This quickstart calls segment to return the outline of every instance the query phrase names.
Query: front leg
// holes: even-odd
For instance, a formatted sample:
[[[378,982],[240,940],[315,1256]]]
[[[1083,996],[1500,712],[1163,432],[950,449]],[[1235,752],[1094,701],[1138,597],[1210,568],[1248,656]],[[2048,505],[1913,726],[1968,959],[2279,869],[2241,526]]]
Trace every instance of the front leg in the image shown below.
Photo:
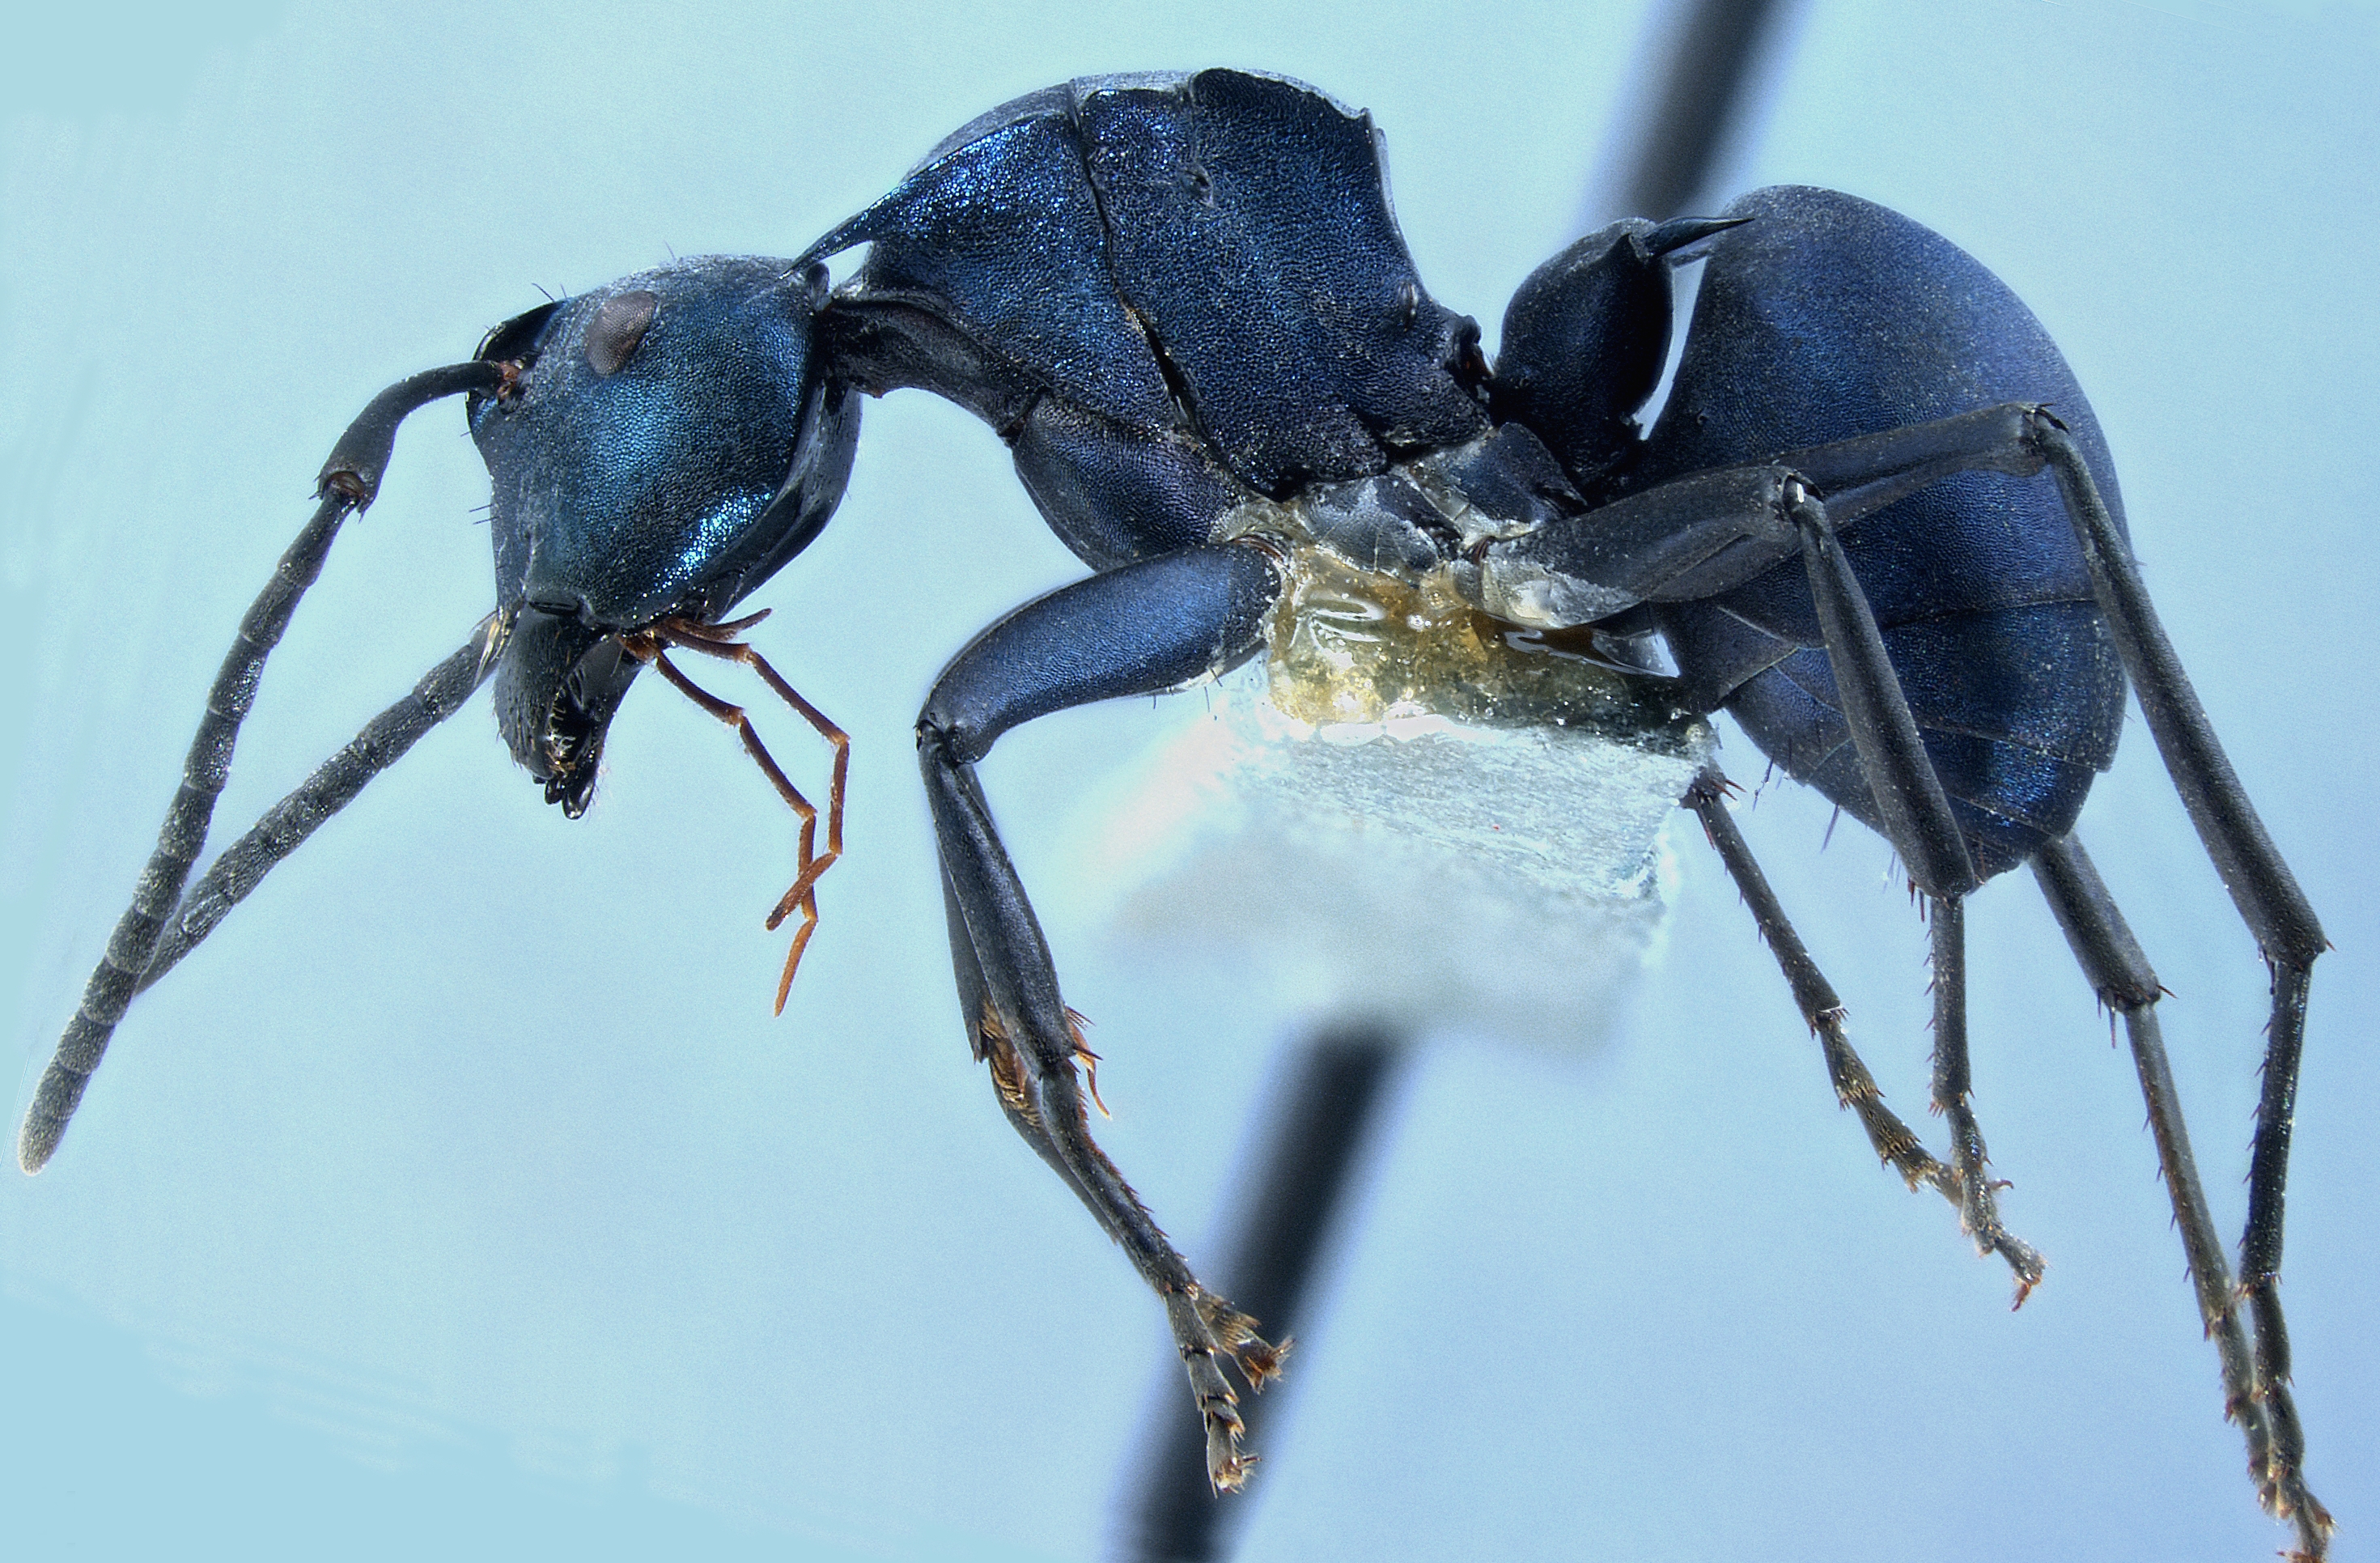
[[[940,678],[918,719],[919,761],[936,829],[959,994],[975,1056],[988,1064],[1002,1109],[1026,1141],[1064,1178],[1162,1299],[1206,1427],[1209,1477],[1220,1490],[1239,1487],[1254,1457],[1237,1447],[1243,1425],[1217,1356],[1232,1356],[1253,1387],[1277,1374],[1281,1351],[1256,1336],[1256,1323],[1205,1290],[1090,1133],[1077,1063],[1087,1056],[1029,899],[1002,846],[973,767],[1005,730],[1044,714],[1113,696],[1159,692],[1230,666],[1259,647],[1263,619],[1281,588],[1272,558],[1257,546],[1219,543],[1123,566],[1029,603],[979,636]]]

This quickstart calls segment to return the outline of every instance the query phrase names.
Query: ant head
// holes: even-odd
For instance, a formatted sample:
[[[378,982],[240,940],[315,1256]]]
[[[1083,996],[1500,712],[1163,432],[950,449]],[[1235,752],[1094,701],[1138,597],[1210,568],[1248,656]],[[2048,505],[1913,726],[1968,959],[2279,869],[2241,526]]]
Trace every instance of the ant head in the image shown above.
[[[499,387],[471,397],[471,433],[492,475],[492,524],[500,608],[513,626],[496,674],[498,717],[516,757],[575,815],[590,798],[605,726],[639,664],[622,654],[617,636],[673,616],[713,621],[803,548],[830,517],[846,482],[857,431],[856,397],[829,382],[813,348],[813,322],[827,295],[824,267],[760,259],[709,257],[684,261],[528,312],[492,330],[477,356],[501,369]]]

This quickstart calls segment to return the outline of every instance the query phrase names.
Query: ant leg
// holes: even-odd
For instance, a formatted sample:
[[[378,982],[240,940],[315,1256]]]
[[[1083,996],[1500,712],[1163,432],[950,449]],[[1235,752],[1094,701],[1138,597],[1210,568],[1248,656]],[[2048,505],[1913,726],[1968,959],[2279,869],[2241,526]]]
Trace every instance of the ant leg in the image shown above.
[[[947,871],[941,877],[961,1012],[966,1018],[971,1056],[988,1065],[1002,1111],[1020,1136],[1091,1211],[1115,1242],[1124,1241],[1094,1195],[1087,1190],[1044,1127],[1024,1088],[1022,1060],[988,999],[983,970],[966,933],[965,916]]]
[[[1839,1104],[1856,1111],[1874,1149],[1912,1189],[1930,1185],[1961,1213],[1961,1227],[1976,1237],[1980,1252],[2000,1252],[2016,1277],[2019,1303],[2042,1276],[2043,1264],[2037,1252],[1999,1227],[1986,1181],[1968,1178],[1933,1157],[1908,1126],[1885,1105],[1870,1073],[1847,1038],[1841,1002],[1811,959],[1724,806],[1725,779],[1713,766],[1698,776],[1682,801],[1696,814],[1753,913],[1760,932],[1791,987],[1804,1020],[1818,1038]],[[1969,1187],[1982,1184],[1985,1220],[1979,1224],[1966,1196]],[[1964,1075],[1963,1007],[1958,1012],[1961,1036],[1956,1065]],[[1937,971],[1937,1020],[1944,999]],[[1961,1112],[1972,1122],[1961,1090]],[[1937,1093],[1940,1050],[1937,1032]]]
[[[2017,1278],[2015,1306],[2021,1306],[2044,1272],[2039,1252],[2009,1233],[2000,1222],[1982,1136],[1972,1109],[1965,1017],[1963,898],[1979,882],[1861,585],[1851,569],[1825,507],[1794,477],[1782,485],[1782,505],[1802,535],[1807,575],[1846,720],[1879,815],[1912,881],[1927,898],[1934,972],[1936,1039],[1933,1105],[1949,1122],[1962,1223],[1981,1252],[1999,1252]]]
[[[2024,442],[2039,409],[2022,404],[2006,404],[1922,424],[1782,453],[1767,460],[1681,475],[1455,560],[1454,583],[1475,604],[1498,617],[1541,628],[1562,628],[1606,617],[1638,602],[1701,601],[1745,583],[1800,551],[1800,540],[1784,500],[1789,482],[1821,494],[1834,526],[1845,530],[1895,502],[1960,471],[1988,470],[2029,477],[2040,471],[2044,458]]]
[[[1950,1202],[1979,1252],[1999,1254],[2016,1277],[2016,1302],[2022,1303],[2042,1276],[2042,1255],[2000,1227],[1990,1183],[1983,1173],[1983,1138],[1966,1101],[1966,1011],[1962,980],[1942,981],[1944,971],[1963,971],[1963,948],[1955,946],[1947,967],[1941,953],[1945,922],[1960,918],[1957,901],[1935,901],[1935,1104],[1951,1114],[1951,1169],[1936,1161],[1886,1102],[1842,1026],[1842,1001],[1811,959],[1722,800],[1727,779],[1709,767],[1685,793],[1685,808],[1692,809],[1752,912],[1824,1055],[1837,1101],[1855,1112],[1876,1154],[1914,1190],[1924,1182]]]
[[[139,985],[208,833],[215,802],[225,785],[238,731],[252,703],[265,661],[284,632],[298,603],[317,578],[342,521],[371,504],[390,457],[397,426],[412,410],[448,395],[496,389],[503,372],[500,365],[476,360],[415,374],[381,392],[345,431],[317,480],[318,509],[276,565],[275,573],[249,607],[210,690],[205,710],[185,761],[184,777],[148,862],[42,1079],[19,1131],[18,1164],[27,1174],[37,1173],[52,1156]]]
[[[2281,1051],[2284,1010],[2302,1007],[2304,974],[2329,946],[2317,919],[2240,785],[2156,616],[2127,543],[2110,515],[2072,438],[2046,413],[2037,413],[2031,433],[2065,498],[2101,610],[2105,614],[2146,720],[2177,789],[2234,903],[2276,971],[2275,1052]],[[2289,1023],[2287,1064],[2293,1074],[2301,1015]],[[2278,1232],[2270,1233],[2271,1252],[2247,1256],[2278,1265]],[[2280,1191],[2277,1185],[2266,1194],[2277,1229]],[[2288,1129],[2285,1121],[2277,1131],[2285,1156]]]
[[[1272,558],[1259,547],[1219,543],[1124,566],[1031,602],[977,638],[941,676],[918,720],[919,762],[938,838],[963,1016],[976,1056],[987,1061],[1004,1112],[1034,1150],[1055,1166],[1161,1299],[1205,1427],[1208,1477],[1219,1490],[1240,1486],[1254,1458],[1238,1447],[1245,1427],[1218,1359],[1231,1357],[1253,1388],[1278,1374],[1281,1351],[1257,1337],[1255,1322],[1203,1288],[1113,1164],[1091,1138],[1079,1068],[1085,1053],[1028,898],[1001,841],[974,768],[1004,730],[1041,714],[1115,695],[1161,691],[1234,664],[1260,645],[1262,619],[1281,590]]]
[[[2274,1001],[2251,1165],[2249,1215],[2241,1243],[2242,1286],[2254,1317],[2259,1386],[2271,1434],[2273,1482],[2279,1495],[2278,1512],[2296,1520],[2308,1558],[2319,1559],[2334,1522],[2305,1485],[2302,1469],[2306,1442],[2289,1387],[2291,1367],[2284,1313],[2277,1288],[2283,1222],[2282,1203],[2310,973],[2310,961],[2272,961]]]
[[[426,675],[410,692],[370,721],[350,742],[321,765],[306,781],[264,812],[248,832],[222,852],[178,901],[133,990],[136,995],[153,985],[195,947],[283,861],[434,727],[455,714],[492,671],[504,640],[500,620],[492,614],[463,646]]]
[[[1948,1119],[1952,1136],[1952,1166],[1959,1187],[1961,1221],[1981,1253],[2000,1252],[2016,1277],[2017,1288],[2012,1307],[2021,1307],[2044,1273],[2044,1263],[2038,1252],[2005,1230],[1997,1210],[1996,1184],[1985,1170],[1989,1157],[1970,1101],[1971,1082],[1966,1030],[1963,915],[1962,897],[1927,897],[1933,973],[1935,1047],[1933,1106]]]
[[[2206,849],[2273,972],[2273,999],[2250,1178],[2249,1216],[2241,1241],[2241,1288],[2254,1315],[2258,1398],[2270,1430],[2275,1487],[2291,1503],[2302,1440],[2288,1389],[2289,1351],[2278,1293],[2287,1163],[2312,963],[2329,946],[2317,919],[2248,800],[2162,628],[2127,544],[2076,443],[2045,407],[2014,402],[1921,424],[1783,453],[1767,466],[1822,492],[1835,526],[1844,526],[1957,470],[1997,470],[2025,478],[2050,469],[2079,543],[2093,592],[2167,768]],[[1560,605],[1568,596],[1607,614],[1630,596],[1655,601],[1711,595],[1781,559],[1783,539],[1760,525],[1758,471],[1745,467],[1693,475],[1487,551],[1468,594]],[[1860,646],[1829,629],[1827,644],[1879,812],[1925,801],[1870,756],[1876,719],[1906,702],[1880,685],[1861,700],[1844,672],[1862,660]],[[1920,855],[1932,830],[1920,811],[1919,833],[1909,835],[1886,813],[1888,832],[1922,887],[1940,896],[1953,887],[1925,881],[1942,866]],[[1834,601],[1864,610],[1853,581],[1831,593],[1820,577],[1830,574],[1804,520],[1803,544],[1821,613]]]
[[[2267,1508],[2296,1520],[2303,1557],[2320,1558],[2332,1523],[2304,1484],[2294,1457],[2282,1461],[2265,1398],[2256,1392],[2256,1372],[2222,1242],[2208,1211],[2154,1008],[2164,991],[2080,842],[2071,836],[2044,846],[2032,861],[2035,876],[2100,1003],[2124,1021],[2145,1101],[2148,1117],[2206,1335],[2215,1342],[2221,1368],[2227,1418],[2240,1424],[2251,1474]]]
[[[1922,1185],[1935,1188],[1956,1207],[1960,1203],[1960,1185],[1954,1175],[1928,1153],[1913,1131],[1886,1105],[1870,1072],[1847,1038],[1844,1007],[1806,950],[1723,803],[1730,785],[1715,766],[1703,770],[1681,801],[1696,815],[1755,918],[1761,937],[1771,949],[1808,1027],[1819,1040],[1828,1076],[1840,1105],[1855,1111],[1879,1158],[1900,1174],[1912,1191]]]
[[[2071,437],[2044,414],[2034,435],[2064,495],[2095,590],[2160,754],[2203,843],[2271,969],[2272,1003],[2250,1177],[2249,1214],[2240,1246],[2241,1286],[2254,1314],[2259,1392],[2270,1425],[2275,1480],[2285,1506],[2305,1496],[2299,1471],[2303,1437],[2288,1388],[2290,1366],[2285,1321],[2277,1290],[2283,1242],[2285,1183],[2312,963],[2329,946],[2317,919],[2240,785],[2155,614],[2125,540],[2116,527]]]
[[[1977,887],[1980,882],[1864,592],[1851,568],[1825,505],[1797,478],[1788,478],[1781,486],[1780,504],[1800,532],[1809,583],[1845,719],[1885,833],[1917,887],[1937,900],[1955,900]]]
[[[765,611],[728,624],[710,625],[675,617],[654,625],[647,633],[666,643],[740,664],[754,671],[775,694],[807,721],[833,750],[827,811],[827,850],[814,855],[816,810],[773,764],[739,707],[722,707],[712,714],[731,722],[800,821],[796,879],[766,919],[765,927],[774,932],[796,908],[804,919],[794,938],[775,997],[775,1012],[781,1015],[802,956],[819,922],[814,884],[843,854],[843,829],[850,751],[849,737],[794,689],[755,648],[732,638],[767,616]],[[684,690],[692,689],[673,668],[664,665],[664,675]],[[722,714],[722,710],[733,710],[732,719]]]
[[[1831,511],[1844,525],[1956,470],[1990,470],[2025,475],[2050,469],[2072,523],[2097,602],[2170,776],[2212,861],[2272,971],[2273,998],[2250,1177],[2249,1215],[2241,1241],[2241,1287],[2254,1315],[2258,1380],[2284,1502],[2297,1471],[2302,1437],[2288,1390],[2289,1352],[2277,1287],[2283,1243],[2285,1183],[2311,969],[2328,943],[2314,914],[2241,787],[2157,617],[2129,549],[2074,439],[2043,407],[2012,403],[1928,423],[1787,453],[1775,461],[1828,495],[1817,519]],[[1929,839],[1938,824],[1927,800],[1907,789],[1912,774],[1890,757],[1900,692],[1887,684],[1857,691],[1844,674],[1872,660],[1852,634],[1827,626],[1827,642],[1863,764],[1895,845],[1921,886],[1938,896],[1951,892]],[[1873,623],[1854,581],[1803,507],[1795,509],[1823,625],[1830,608]],[[1774,546],[1747,525],[1733,548],[1739,568]],[[1922,805],[1914,832],[1892,813],[1912,802]],[[1658,486],[1634,498],[1650,505],[1664,492]],[[1839,575],[1841,585],[1830,589],[1821,575]],[[1682,577],[1664,592],[1696,584]]]
[[[1408,1054],[1406,1036],[1378,1021],[1358,1020],[1329,1025],[1293,1045],[1281,1080],[1269,1088],[1264,1146],[1238,1176],[1222,1227],[1232,1237],[1217,1261],[1223,1284],[1246,1311],[1283,1333],[1295,1326],[1330,1233],[1346,1223],[1345,1205],[1356,1165],[1375,1139]],[[1234,1521],[1245,1518],[1220,1500],[1208,1477],[1203,1435],[1168,1404],[1159,1413],[1123,1545],[1111,1557],[1180,1563],[1225,1563],[1233,1554]],[[1267,1413],[1249,1410],[1250,1432],[1261,1434]]]
[[[948,901],[954,909],[954,956],[963,997],[971,985],[981,995],[966,1019],[973,1053],[987,1062],[1002,1108],[1029,1145],[1058,1171],[1161,1298],[1205,1426],[1209,1480],[1220,1491],[1242,1485],[1255,1457],[1238,1447],[1245,1427],[1217,1359],[1231,1356],[1251,1386],[1258,1389],[1279,1374],[1281,1351],[1257,1336],[1256,1322],[1203,1288],[1120,1171],[1091,1137],[1077,1068],[1082,1044],[1062,999],[1044,936],[999,838],[971,765],[954,764],[938,737],[921,729],[920,754],[941,852]]]
[[[2260,1112],[2260,1170],[2252,1173],[2251,1218],[2243,1262],[2251,1289],[2277,1276],[2279,1257],[2281,1190],[2306,983],[2312,964],[2329,946],[2315,915],[2242,788],[2159,620],[2130,551],[2074,439],[2046,409],[2010,404],[1929,423],[1784,454],[1776,459],[1826,495],[1825,508],[1842,526],[1956,470],[1992,470],[2027,476],[2047,466],[2055,478],[2077,537],[2097,602],[2170,776],[2210,857],[2275,974],[2275,998],[2265,1102]]]

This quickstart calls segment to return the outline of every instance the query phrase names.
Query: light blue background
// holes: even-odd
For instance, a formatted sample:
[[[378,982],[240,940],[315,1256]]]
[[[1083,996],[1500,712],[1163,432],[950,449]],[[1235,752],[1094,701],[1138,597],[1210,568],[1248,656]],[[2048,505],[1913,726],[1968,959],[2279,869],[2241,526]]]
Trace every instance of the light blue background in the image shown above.
[[[723,731],[655,690],[629,702],[597,811],[570,824],[511,768],[481,706],[429,738],[134,1011],[56,1162],[40,1179],[0,1178],[0,1544],[11,1556],[1091,1557],[1103,1546],[1166,1352],[1159,1309],[1081,1210],[1002,1122],[956,1026],[908,721],[936,667],[995,614],[1079,572],[1029,512],[990,434],[939,403],[872,405],[850,500],[828,534],[764,593],[763,649],[856,737],[850,849],[785,1019],[766,1018],[791,833]],[[298,523],[322,452],[369,394],[540,299],[688,252],[793,252],[983,107],[1072,74],[1227,62],[1298,75],[1373,113],[1388,135],[1398,212],[1431,291],[1489,326],[1520,277],[1578,230],[1649,24],[1643,6],[1308,5],[1186,7],[295,6],[176,21],[82,5],[12,41],[0,206],[0,534],[8,614],[6,1000],[21,1106],[147,849],[228,630]],[[1440,1037],[1410,1074],[1267,1444],[1246,1557],[2253,1557],[2286,1540],[2254,1510],[2192,1310],[2129,1068],[2022,876],[1981,894],[1971,920],[1979,1101],[2014,1226],[2051,1256],[2047,1285],[2011,1317],[2004,1276],[1870,1161],[1714,861],[1675,829],[1682,887],[1667,955],[1609,1047],[1585,1059]],[[1728,188],[1790,179],[1844,187],[1933,224],[2006,276],[2060,339],[2109,430],[2147,577],[2239,767],[2338,946],[2318,969],[2290,1204],[2289,1299],[2315,1485],[2343,1519],[2338,1557],[2375,1557],[2375,992],[2374,683],[2380,25],[2369,7],[1813,2],[1780,47]],[[1195,1259],[1202,1253],[1286,1025],[1236,966],[1108,941],[1059,873],[1083,797],[1175,717],[1137,702],[1051,719],[1004,742],[985,780],[1103,1055],[1104,1142]],[[349,530],[273,664],[220,818],[243,823],[455,644],[490,604],[480,472],[451,408],[409,427],[381,504]],[[2236,1231],[2265,990],[2254,955],[2137,730],[2082,828],[2169,989],[2166,1025],[2220,1221]],[[1896,1103],[1916,1117],[1926,1050],[1923,935],[1878,843],[1789,787],[1742,814]]]

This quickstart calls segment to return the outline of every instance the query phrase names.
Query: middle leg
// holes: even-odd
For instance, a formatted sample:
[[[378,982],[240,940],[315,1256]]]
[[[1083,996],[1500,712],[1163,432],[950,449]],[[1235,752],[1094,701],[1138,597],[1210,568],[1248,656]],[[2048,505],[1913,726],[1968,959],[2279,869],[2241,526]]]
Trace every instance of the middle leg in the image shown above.
[[[1962,1224],[1981,1254],[2000,1253],[2018,1281],[2013,1306],[2021,1306],[2045,1272],[2039,1253],[2006,1230],[1997,1211],[1996,1184],[1985,1171],[1988,1156],[1970,1099],[1972,1085],[1966,1031],[1963,913],[1961,897],[1926,897],[1933,971],[1935,1051],[1932,1105],[1949,1121],[1952,1139],[1952,1163]]]
[[[1682,801],[1694,812],[1753,914],[1764,942],[1769,946],[1788,982],[1806,1024],[1816,1036],[1840,1105],[1854,1111],[1879,1158],[1900,1174],[1912,1190],[1931,1186],[1964,1215],[1964,1180],[1928,1152],[1912,1129],[1886,1105],[1871,1074],[1847,1037],[1844,1007],[1802,942],[1724,805],[1725,778],[1713,767],[1699,775]],[[1985,1252],[2000,1252],[2015,1275],[2022,1297],[2040,1277],[2043,1264],[2036,1252],[2002,1231]]]

